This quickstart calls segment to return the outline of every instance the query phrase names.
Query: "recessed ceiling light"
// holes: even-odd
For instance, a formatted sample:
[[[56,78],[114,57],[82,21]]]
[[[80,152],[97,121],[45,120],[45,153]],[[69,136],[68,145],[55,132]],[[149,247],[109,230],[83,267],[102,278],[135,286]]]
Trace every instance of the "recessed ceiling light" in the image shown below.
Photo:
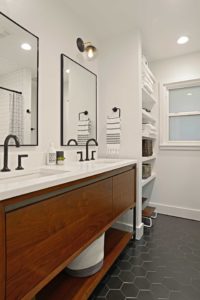
[[[187,96],[192,96],[192,94],[193,93],[189,92],[188,91]]]
[[[30,51],[32,49],[31,45],[27,43],[23,43],[22,45],[21,43],[21,47],[23,50]]]
[[[68,73],[70,73],[70,69],[66,69],[66,73],[70,74]]]
[[[189,41],[189,37],[187,36],[182,36],[178,38],[177,43],[177,44],[181,45],[185,44]]]

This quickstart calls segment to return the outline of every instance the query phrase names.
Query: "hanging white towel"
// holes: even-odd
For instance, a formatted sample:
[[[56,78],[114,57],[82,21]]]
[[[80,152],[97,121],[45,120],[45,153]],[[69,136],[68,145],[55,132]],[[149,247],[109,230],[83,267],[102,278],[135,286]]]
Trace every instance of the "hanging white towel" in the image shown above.
[[[86,120],[78,120],[77,129],[77,139],[78,145],[80,145],[84,146],[89,138],[90,138],[90,131],[91,123],[89,118]]]
[[[111,157],[115,157],[118,156],[120,150],[121,136],[121,120],[119,117],[109,116],[107,117],[106,128],[106,137],[107,151],[107,155]]]

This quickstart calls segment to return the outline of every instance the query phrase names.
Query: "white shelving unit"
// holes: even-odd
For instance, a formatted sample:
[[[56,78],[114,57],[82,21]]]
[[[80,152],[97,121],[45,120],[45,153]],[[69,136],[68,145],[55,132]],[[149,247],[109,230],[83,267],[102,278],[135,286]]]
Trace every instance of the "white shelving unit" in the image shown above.
[[[153,109],[152,108],[156,103],[157,102],[155,97],[149,93],[145,87],[143,85],[142,90],[142,108],[149,110]]]
[[[155,124],[156,122],[155,118],[151,115],[152,114],[148,112],[143,109],[142,110],[142,122],[145,123]]]
[[[156,140],[157,138],[157,136],[150,135],[144,134],[146,135],[142,135],[142,139]]]
[[[146,157],[142,157],[142,162],[147,162],[153,160],[157,159],[156,158],[156,155],[151,155],[153,156]]]
[[[146,179],[142,179],[142,187],[146,186],[147,184],[156,178],[156,174],[152,173],[152,175]]]
[[[151,176],[146,179],[141,179],[142,193],[142,197],[149,199],[150,197],[149,193],[153,192],[152,191],[152,186],[156,178],[156,169],[155,171],[156,163],[156,158],[157,138],[158,132],[156,116],[157,109],[157,105],[158,101],[157,102],[158,85],[157,81],[155,77],[145,62],[145,58],[142,58],[142,86],[141,84],[142,94],[142,124],[151,124],[151,126],[147,125],[142,134],[141,140],[145,139],[152,140],[153,146],[153,156],[143,157],[142,155],[142,164],[145,163],[151,164],[151,170],[152,168]],[[143,210],[147,205],[147,201],[143,201]]]

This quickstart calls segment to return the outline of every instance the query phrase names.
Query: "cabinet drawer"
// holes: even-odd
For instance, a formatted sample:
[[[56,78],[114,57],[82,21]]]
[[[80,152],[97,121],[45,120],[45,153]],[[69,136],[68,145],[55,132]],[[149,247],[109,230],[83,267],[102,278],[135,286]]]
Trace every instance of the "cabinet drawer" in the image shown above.
[[[49,199],[6,214],[7,281],[6,289],[7,291],[7,300],[20,299],[40,283],[40,288],[44,286],[49,280],[57,274],[78,254],[79,254],[112,219],[112,177],[87,186]]]
[[[136,174],[135,168],[131,170],[115,176],[113,178],[113,217],[116,217],[128,209],[134,207],[135,201],[136,201],[135,188],[135,178]]]

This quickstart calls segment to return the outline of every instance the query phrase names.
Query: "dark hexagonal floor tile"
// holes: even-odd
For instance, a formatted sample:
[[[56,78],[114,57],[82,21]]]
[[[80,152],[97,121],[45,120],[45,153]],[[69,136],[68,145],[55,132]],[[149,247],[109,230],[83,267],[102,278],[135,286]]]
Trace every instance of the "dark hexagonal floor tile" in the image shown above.
[[[125,297],[120,290],[110,290],[107,295],[106,298],[106,300],[125,300]]]
[[[161,215],[154,222],[154,226],[150,229],[145,229],[144,238],[140,241],[130,241],[125,249],[100,285],[95,291],[90,300],[134,300],[188,300],[200,300],[200,235],[199,237],[200,222],[193,221]]]
[[[192,280],[191,276],[184,272],[175,272],[174,271],[173,276],[180,284],[187,285],[191,284]]]
[[[138,248],[128,248],[126,251],[126,253],[130,256],[135,256],[136,257],[140,255],[141,254],[141,250]]]
[[[131,265],[128,261],[118,261],[117,264],[120,270],[131,270],[132,266]]]
[[[151,284],[148,279],[147,279],[144,277],[136,277],[135,282],[134,282],[137,287],[141,290],[149,290],[151,286]]]
[[[147,274],[146,278],[152,283],[161,283],[163,278],[164,277],[161,277],[159,273],[154,271],[149,271],[151,272],[147,272]]]
[[[160,267],[160,266],[156,268],[156,270],[160,277],[173,277],[173,273],[174,274],[172,270],[171,270],[167,267]]]
[[[182,285],[181,291],[185,296],[186,298],[186,296],[191,300],[199,300],[200,298],[200,291],[199,291],[192,286],[190,285],[185,286],[187,285],[183,286]]]
[[[133,266],[132,271],[136,276],[142,276],[142,277],[146,276],[146,271],[143,267],[137,266]]]
[[[134,298],[135,296],[136,298],[139,292],[138,288],[133,284],[129,283],[124,283],[121,289],[121,290],[125,296],[130,298],[130,297]]]
[[[122,281],[117,277],[110,277],[110,278],[107,282],[107,286],[111,289],[120,289],[121,285],[122,285]]]
[[[200,279],[193,279],[192,282],[192,286],[199,290],[200,292]]]
[[[163,285],[171,291],[180,291],[181,287],[181,286],[178,281],[173,278],[169,278],[165,277],[162,281]]]
[[[148,262],[152,262],[153,261],[153,257],[148,253],[142,253],[140,256],[141,259],[145,262],[145,261]]]
[[[169,297],[169,293],[170,293],[168,288],[167,288],[161,284],[154,284],[156,283],[152,284],[151,289],[153,295],[157,298],[167,298]]]
[[[128,261],[130,258],[128,254],[127,254],[125,251],[121,253],[119,257],[119,260],[124,261]]]
[[[157,266],[154,262],[150,261],[151,262],[147,261],[144,261],[143,265],[141,266],[147,271],[156,271],[157,267]]]
[[[176,292],[178,291],[175,291],[170,293],[169,300],[192,300],[194,299],[190,299],[181,292],[180,291]]]
[[[136,240],[136,246],[146,246],[147,244],[146,240],[143,238],[139,240]]]
[[[121,271],[119,275],[119,278],[122,282],[127,283],[132,283],[134,281],[135,277],[135,276],[132,272],[128,271]]]
[[[140,291],[138,296],[137,299],[140,300],[155,300],[154,296],[152,295],[151,291]]]
[[[141,266],[143,263],[144,262],[142,258],[140,256],[138,257],[130,257],[129,262],[131,265],[132,266]]]
[[[109,289],[105,284],[99,284],[97,288],[95,289],[94,294],[95,296],[100,297],[106,297],[107,293],[108,293]]]
[[[110,276],[118,276],[120,273],[120,269],[117,264],[114,264],[110,269],[108,273]]]

